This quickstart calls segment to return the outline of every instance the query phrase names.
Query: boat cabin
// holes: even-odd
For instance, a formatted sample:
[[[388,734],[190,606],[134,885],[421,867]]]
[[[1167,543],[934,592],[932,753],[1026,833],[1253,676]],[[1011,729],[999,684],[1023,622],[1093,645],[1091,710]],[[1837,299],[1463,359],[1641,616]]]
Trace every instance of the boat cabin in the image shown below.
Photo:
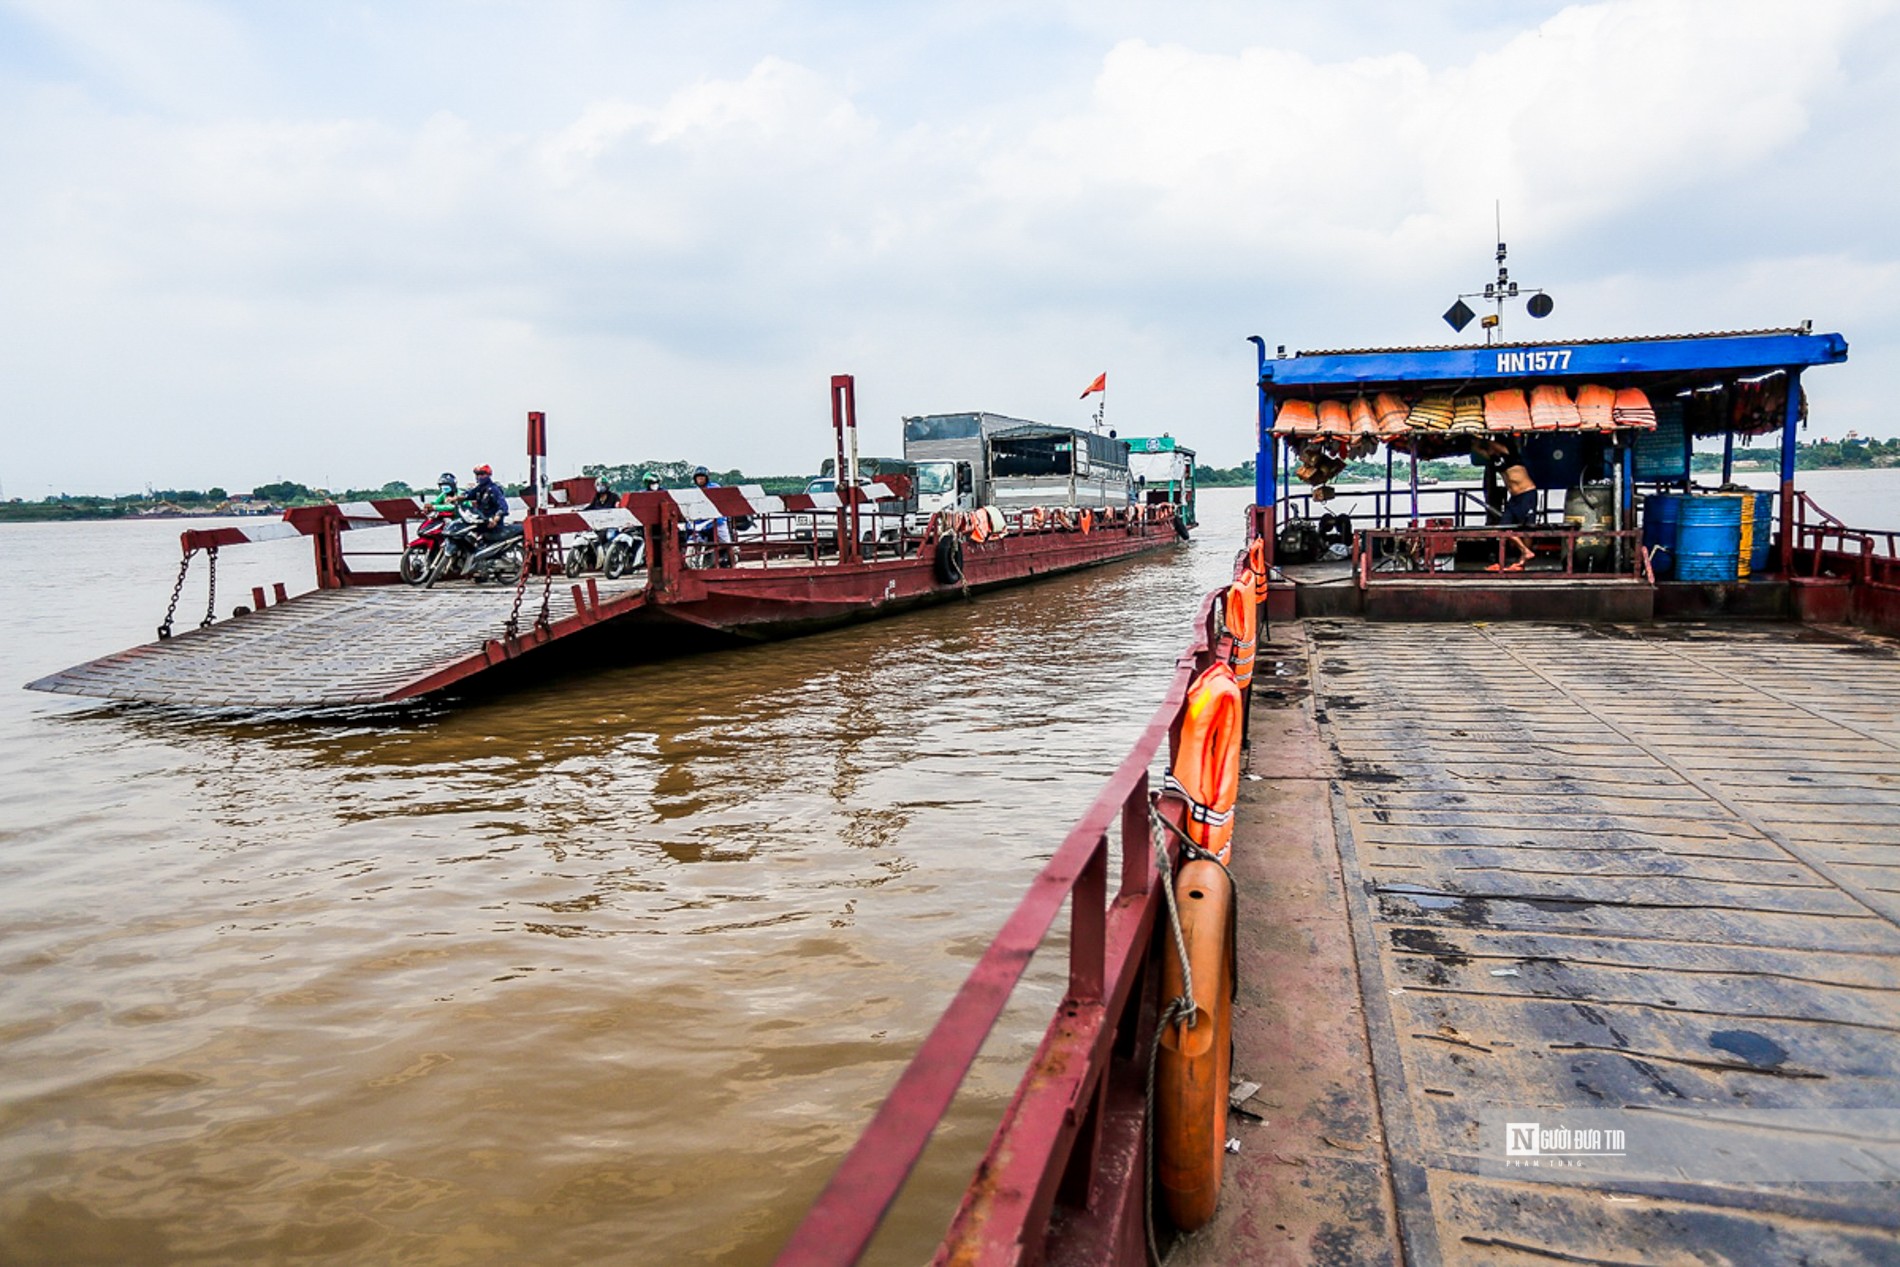
[[[1774,529],[1802,516],[1792,482],[1796,432],[1806,417],[1803,370],[1846,360],[1847,343],[1839,334],[1815,334],[1805,327],[1761,331],[1548,343],[1308,352],[1258,358],[1259,413],[1256,512],[1280,573],[1280,614],[1375,614],[1366,596],[1383,585],[1404,585],[1412,617],[1471,614],[1471,600],[1422,600],[1420,586],[1564,585],[1573,610],[1578,586],[1597,586],[1600,616],[1639,620],[1653,615],[1657,584],[1740,586],[1768,574],[1787,576],[1799,533]],[[1730,484],[1734,439],[1772,434],[1781,439],[1781,483],[1777,493]],[[1695,439],[1715,436],[1726,444],[1721,484],[1696,485],[1690,455]],[[1495,614],[1538,615],[1536,603],[1512,601],[1485,603]],[[1526,482],[1535,487],[1528,516],[1505,503]],[[1429,462],[1450,463],[1465,477],[1437,479],[1423,469]]]

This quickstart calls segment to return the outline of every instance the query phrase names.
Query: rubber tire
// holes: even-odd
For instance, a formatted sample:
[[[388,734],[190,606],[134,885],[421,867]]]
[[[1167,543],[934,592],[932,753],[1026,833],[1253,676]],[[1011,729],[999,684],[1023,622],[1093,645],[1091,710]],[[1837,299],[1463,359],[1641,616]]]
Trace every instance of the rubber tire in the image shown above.
[[[412,585],[421,585],[427,580],[433,560],[431,547],[424,545],[410,545],[403,553],[400,559],[398,569],[401,579],[406,583]]]
[[[449,575],[461,553],[445,544],[437,550],[435,559],[424,582],[425,587],[432,588],[437,581],[444,579]]]
[[[945,585],[957,585],[962,583],[964,577],[963,564],[963,551],[961,539],[954,535],[940,536],[935,548],[933,571],[938,582]]]
[[[511,546],[496,558],[492,565],[493,575],[497,581],[506,584],[517,584],[526,572],[528,561],[525,549],[520,543]]]
[[[1178,538],[1185,541],[1189,539],[1190,531],[1188,526],[1183,519],[1176,517],[1172,521],[1175,533]]]
[[[588,561],[585,557],[582,546],[575,546],[567,552],[564,568],[565,575],[570,579],[578,578],[586,568]]]
[[[620,537],[609,543],[603,568],[604,576],[610,580],[616,580],[632,570],[633,548],[626,538]]]

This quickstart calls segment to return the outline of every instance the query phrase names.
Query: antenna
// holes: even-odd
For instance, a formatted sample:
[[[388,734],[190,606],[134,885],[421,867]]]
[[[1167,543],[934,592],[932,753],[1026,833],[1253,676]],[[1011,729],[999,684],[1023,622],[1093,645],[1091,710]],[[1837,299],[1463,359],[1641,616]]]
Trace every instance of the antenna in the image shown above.
[[[1464,301],[1470,298],[1479,298],[1495,304],[1496,312],[1481,319],[1487,345],[1502,334],[1502,318],[1505,300],[1518,298],[1520,285],[1510,278],[1507,263],[1507,246],[1502,236],[1501,219],[1501,203],[1494,203],[1496,235],[1495,258],[1498,268],[1496,280],[1486,284],[1483,290],[1460,294],[1453,306],[1441,316],[1456,331],[1461,332],[1477,315]],[[1525,311],[1533,318],[1542,319],[1554,309],[1554,302],[1546,292],[1538,288],[1530,291]]]

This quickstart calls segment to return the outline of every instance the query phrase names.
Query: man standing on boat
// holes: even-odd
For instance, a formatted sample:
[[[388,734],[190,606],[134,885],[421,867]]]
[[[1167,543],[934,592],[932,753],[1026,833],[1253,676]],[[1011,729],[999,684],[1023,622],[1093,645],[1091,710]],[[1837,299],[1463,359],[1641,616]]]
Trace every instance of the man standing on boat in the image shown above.
[[[1531,526],[1537,514],[1538,489],[1518,451],[1508,443],[1491,436],[1476,442],[1475,450],[1485,458],[1487,469],[1501,475],[1507,495],[1500,512],[1499,525],[1504,528]],[[1515,545],[1520,552],[1520,558],[1513,564],[1492,563],[1486,570],[1522,571],[1534,556],[1534,551],[1523,536],[1509,533],[1505,539]]]

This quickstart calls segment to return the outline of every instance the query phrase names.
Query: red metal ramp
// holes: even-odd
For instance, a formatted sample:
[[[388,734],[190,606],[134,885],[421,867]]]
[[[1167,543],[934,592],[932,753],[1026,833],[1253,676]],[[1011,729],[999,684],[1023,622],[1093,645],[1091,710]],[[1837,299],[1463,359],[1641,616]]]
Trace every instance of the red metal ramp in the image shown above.
[[[394,586],[317,590],[278,605],[78,665],[27,684],[29,689],[139,702],[207,707],[318,708],[384,703],[420,696],[487,668],[504,656],[497,644],[515,602],[515,587],[457,583],[428,590]],[[636,607],[645,581],[595,582],[602,606]],[[575,630],[574,607],[565,582],[557,582],[552,595],[553,639]],[[542,585],[531,577],[519,612],[524,650],[537,644],[529,636],[540,609]]]

